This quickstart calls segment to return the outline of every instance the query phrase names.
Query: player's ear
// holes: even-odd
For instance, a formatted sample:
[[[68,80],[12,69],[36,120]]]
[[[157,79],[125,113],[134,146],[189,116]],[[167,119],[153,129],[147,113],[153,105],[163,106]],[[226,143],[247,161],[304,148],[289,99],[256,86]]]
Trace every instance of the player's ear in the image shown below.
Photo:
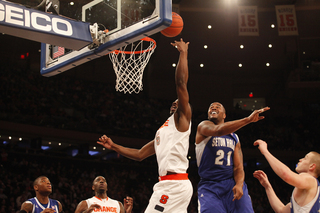
[[[310,164],[309,169],[311,171],[315,171],[316,167],[316,165],[317,164],[314,163]]]
[[[34,185],[34,190],[37,191],[38,191],[38,185]]]

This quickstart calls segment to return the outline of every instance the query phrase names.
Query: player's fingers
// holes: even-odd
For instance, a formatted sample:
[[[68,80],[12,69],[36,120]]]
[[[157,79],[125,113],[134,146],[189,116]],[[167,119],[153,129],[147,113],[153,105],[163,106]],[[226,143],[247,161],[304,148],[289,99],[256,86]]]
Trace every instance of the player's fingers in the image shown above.
[[[104,146],[104,143],[97,141],[97,143],[103,146]]]
[[[263,108],[265,112],[266,111],[270,110],[270,107],[265,107]]]

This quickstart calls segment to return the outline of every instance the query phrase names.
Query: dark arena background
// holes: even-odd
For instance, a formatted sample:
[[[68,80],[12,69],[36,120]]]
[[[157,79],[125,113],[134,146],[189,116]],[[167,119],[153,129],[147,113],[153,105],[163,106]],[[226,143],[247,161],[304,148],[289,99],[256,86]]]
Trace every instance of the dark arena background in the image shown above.
[[[32,183],[35,178],[41,175],[47,176],[54,186],[51,197],[61,202],[65,213],[73,213],[79,202],[93,196],[92,181],[98,175],[104,176],[108,184],[108,196],[122,202],[126,195],[134,198],[133,213],[143,213],[152,192],[152,187],[158,181],[157,164],[154,156],[140,162],[136,162],[104,149],[96,142],[101,135],[106,134],[119,144],[130,147],[139,148],[154,138],[155,131],[168,119],[170,105],[176,98],[173,63],[177,63],[179,54],[169,43],[182,38],[189,43],[189,79],[188,86],[193,113],[189,153],[189,177],[193,184],[194,190],[188,213],[197,213],[197,184],[199,180],[195,156],[194,144],[197,125],[203,120],[207,119],[207,110],[211,102],[218,101],[225,105],[228,121],[249,116],[252,110],[268,105],[270,110],[264,113],[265,119],[248,125],[237,131],[243,150],[245,177],[256,213],[273,213],[263,188],[251,173],[258,169],[264,170],[280,199],[285,204],[289,202],[293,187],[281,180],[273,171],[253,143],[257,139],[262,139],[268,142],[269,151],[293,170],[299,159],[311,150],[319,152],[320,124],[320,0],[173,0],[173,8],[184,20],[183,32],[175,38],[168,38],[159,33],[150,36],[157,42],[157,47],[144,72],[143,79],[143,90],[138,94],[125,94],[115,91],[115,75],[109,57],[105,56],[52,77],[44,77],[40,75],[40,43],[7,35],[0,32],[0,147],[1,151],[0,166],[0,213],[16,213],[26,199],[35,196]],[[296,16],[296,24],[295,35],[280,35],[277,20],[276,5],[294,5]],[[240,35],[238,19],[238,6],[257,6],[256,28],[259,34],[251,35]],[[70,6],[70,1],[60,0],[60,8]],[[25,4],[22,0],[15,3]]]

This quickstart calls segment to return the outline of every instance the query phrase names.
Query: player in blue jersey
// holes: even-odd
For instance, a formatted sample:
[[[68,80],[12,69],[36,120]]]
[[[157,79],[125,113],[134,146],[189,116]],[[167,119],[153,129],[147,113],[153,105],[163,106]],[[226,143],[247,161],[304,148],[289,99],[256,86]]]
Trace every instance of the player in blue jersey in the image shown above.
[[[258,179],[261,185],[265,188],[267,196],[271,206],[275,212],[280,213],[302,213],[306,212],[311,213],[320,213],[320,195],[319,197],[320,184],[317,179],[320,175],[320,154],[316,152],[309,152],[304,158],[300,159],[295,170],[297,173],[292,171],[284,164],[276,158],[268,151],[266,142],[261,140],[254,141],[254,145],[258,147],[260,151],[264,156],[276,174],[282,179],[289,184],[295,187],[292,194],[291,198],[291,202],[286,205],[282,203],[275,193],[268,179],[266,174],[261,170],[255,171],[253,175]]]
[[[50,180],[46,177],[44,176],[40,176],[34,181],[33,185],[36,195],[36,197],[29,199],[22,204],[21,209],[18,213],[61,213],[62,211],[62,206],[60,202],[56,200],[50,199],[49,196],[52,192],[52,188]]]
[[[237,135],[233,133],[242,127],[250,123],[258,121],[265,118],[259,114],[271,108],[268,107],[262,108],[251,113],[248,117],[234,121],[224,122],[226,115],[225,109],[221,103],[215,102],[210,105],[208,112],[208,120],[202,121],[198,126],[196,136],[196,155],[199,175],[201,179],[198,185],[198,198],[199,204],[198,208],[200,213],[210,213],[214,211],[216,213],[253,213],[252,203],[244,179],[243,158],[239,139]]]

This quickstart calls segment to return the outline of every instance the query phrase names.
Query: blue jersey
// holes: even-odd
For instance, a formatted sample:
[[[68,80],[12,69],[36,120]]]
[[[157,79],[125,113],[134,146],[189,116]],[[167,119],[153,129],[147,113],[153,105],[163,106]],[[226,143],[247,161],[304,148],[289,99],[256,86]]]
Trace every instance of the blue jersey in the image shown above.
[[[238,136],[233,133],[224,136],[218,137],[209,137],[200,143],[196,145],[196,153],[198,168],[198,173],[202,180],[206,180],[219,181],[231,178],[233,178],[233,162],[234,150],[236,145],[239,141]]]
[[[234,151],[239,139],[236,134],[232,133],[221,137],[208,137],[196,145],[196,153],[198,168],[198,172],[201,179],[198,185],[198,209],[200,213],[213,213],[211,212],[220,213],[254,213],[252,205],[251,199],[248,193],[247,185],[243,181],[243,195],[240,200],[233,201],[233,188],[235,185],[233,167],[234,166],[233,161]]]
[[[59,205],[57,200],[54,200],[49,198],[49,200],[48,204],[41,204],[37,198],[35,197],[30,199],[29,199],[25,202],[29,202],[33,204],[33,208],[31,213],[41,213],[44,209],[49,208],[51,208],[55,210],[55,213],[59,213]]]
[[[318,186],[317,193],[313,200],[303,207],[306,208],[306,206],[310,206],[311,209],[310,209],[309,213],[319,213],[320,211],[320,192],[319,194],[320,188],[320,184],[318,180],[316,178]],[[298,213],[301,212],[297,209],[299,209],[300,206],[294,201],[293,196],[293,194],[291,198],[291,203],[290,212],[293,213]],[[297,207],[298,207],[298,208],[294,208]],[[307,209],[303,209],[305,210]],[[302,211],[304,212],[306,211]]]

